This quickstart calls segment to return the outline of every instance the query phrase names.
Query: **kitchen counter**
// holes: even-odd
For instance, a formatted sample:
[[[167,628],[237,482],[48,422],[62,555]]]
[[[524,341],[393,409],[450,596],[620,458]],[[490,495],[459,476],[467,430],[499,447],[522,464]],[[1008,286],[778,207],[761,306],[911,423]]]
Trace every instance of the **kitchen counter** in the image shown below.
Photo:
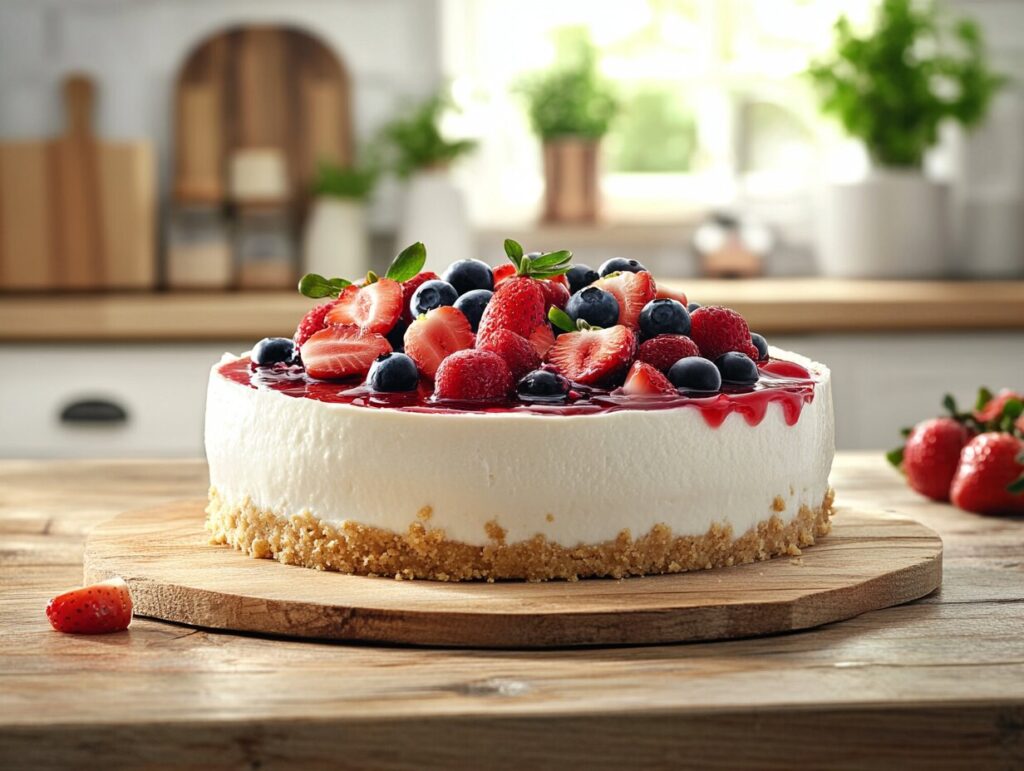
[[[200,461],[0,462],[0,620],[0,757],[23,768],[132,765],[273,768],[289,762],[309,768],[554,767],[618,768],[643,766],[712,768],[739,765],[762,768],[1019,768],[1024,762],[1024,584],[1021,577],[1024,520],[978,517],[922,499],[907,489],[877,453],[839,455],[832,478],[842,505],[880,506],[909,514],[938,531],[945,541],[945,579],[941,591],[910,605],[883,610],[814,630],[759,639],[669,646],[536,652],[453,650],[301,642],[217,633],[137,618],[129,632],[97,637],[63,636],[51,630],[42,611],[48,598],[80,582],[83,538],[92,525],[122,510],[205,494],[206,468]]]
[[[683,289],[694,302],[732,306],[746,317],[751,328],[764,334],[891,332],[895,331],[1024,329],[1024,281],[948,282],[844,280],[817,278],[767,278],[735,281],[701,279],[663,280],[664,284]],[[288,334],[312,302],[294,292],[191,293],[181,292],[77,295],[0,295],[0,342],[204,341],[233,339],[256,340],[261,337]]]

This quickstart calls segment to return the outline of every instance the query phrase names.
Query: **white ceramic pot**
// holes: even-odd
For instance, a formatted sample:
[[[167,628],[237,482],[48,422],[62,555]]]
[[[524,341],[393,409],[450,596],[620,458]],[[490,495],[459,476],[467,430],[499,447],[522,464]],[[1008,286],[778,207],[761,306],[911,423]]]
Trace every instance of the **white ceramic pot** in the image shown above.
[[[397,237],[396,252],[417,241],[423,241],[427,250],[427,261],[424,270],[432,270],[440,274],[452,262],[473,257],[472,236],[469,223],[467,207],[462,193],[452,182],[446,169],[432,169],[415,172],[409,179],[405,190],[402,214]]]
[[[821,224],[819,242],[819,265],[825,275],[839,277],[883,278],[937,278],[949,274],[949,195],[945,186],[927,179],[921,172],[882,169],[873,171],[863,180],[855,183],[833,185],[828,189]]]
[[[314,202],[305,228],[303,257],[304,261],[304,271],[316,273],[329,277],[341,277],[354,281],[366,274],[370,267],[366,209],[363,203],[355,200],[323,197]]]

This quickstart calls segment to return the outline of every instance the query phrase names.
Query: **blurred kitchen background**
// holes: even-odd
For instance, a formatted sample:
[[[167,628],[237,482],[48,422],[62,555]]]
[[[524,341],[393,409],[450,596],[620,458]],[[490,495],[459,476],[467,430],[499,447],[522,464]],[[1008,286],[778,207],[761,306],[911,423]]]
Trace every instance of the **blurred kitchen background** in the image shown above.
[[[353,278],[385,265],[408,242],[425,240],[433,268],[470,255],[498,264],[502,239],[512,236],[531,249],[568,248],[593,267],[613,255],[635,258],[699,303],[733,305],[772,343],[829,363],[834,372],[838,443],[844,450],[897,444],[899,428],[936,413],[946,391],[968,402],[978,385],[1024,387],[1024,4],[1012,0],[616,0],[5,0],[0,3],[0,350],[8,372],[0,381],[0,457],[183,456],[200,454],[206,373],[224,351],[242,352],[264,335],[290,335],[309,302],[294,291],[296,277],[307,271]]]

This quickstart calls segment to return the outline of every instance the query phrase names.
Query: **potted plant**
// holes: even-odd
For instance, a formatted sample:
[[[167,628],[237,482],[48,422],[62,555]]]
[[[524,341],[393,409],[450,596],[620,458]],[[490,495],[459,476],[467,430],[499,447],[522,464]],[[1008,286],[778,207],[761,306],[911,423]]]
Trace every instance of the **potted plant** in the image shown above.
[[[441,119],[450,105],[446,98],[439,94],[414,107],[385,126],[382,139],[391,156],[390,165],[406,183],[398,237],[398,243],[424,242],[430,245],[427,269],[439,269],[453,261],[471,258],[474,252],[466,203],[460,190],[452,183],[449,173],[450,164],[476,147],[474,141],[466,139],[448,139],[441,131]]]
[[[370,269],[366,204],[372,194],[379,176],[379,170],[375,162],[365,162],[346,168],[321,162],[312,184],[313,204],[305,227],[303,255],[305,271],[327,275],[363,275]]]
[[[808,71],[825,113],[835,116],[848,134],[864,142],[872,165],[867,177],[854,183],[833,185],[829,191],[823,219],[821,258],[824,273],[840,276],[904,277],[933,277],[947,272],[949,204],[946,187],[928,179],[923,172],[924,154],[938,142],[940,125],[951,120],[969,129],[980,122],[1003,79],[988,69],[982,37],[975,24],[964,20],[953,22],[943,17],[933,5],[907,0],[883,0],[878,9],[872,33],[858,34],[845,16],[835,25],[835,50],[830,56],[814,63]]]
[[[543,142],[545,186],[544,219],[556,222],[591,222],[597,219],[599,209],[598,154],[600,140],[608,131],[618,109],[618,104],[611,87],[598,73],[596,52],[588,38],[576,37],[570,51],[563,50],[562,60],[550,70],[527,77],[519,86],[528,104],[528,113],[533,128]]]

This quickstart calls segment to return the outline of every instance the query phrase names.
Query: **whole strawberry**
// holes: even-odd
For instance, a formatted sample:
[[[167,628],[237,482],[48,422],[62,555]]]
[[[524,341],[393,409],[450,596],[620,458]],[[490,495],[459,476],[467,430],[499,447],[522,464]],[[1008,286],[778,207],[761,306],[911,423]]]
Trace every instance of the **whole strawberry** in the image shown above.
[[[478,336],[476,342],[476,349],[491,351],[501,356],[508,366],[514,379],[518,381],[524,375],[540,366],[541,358],[529,340],[507,329],[495,329],[486,337]]]
[[[53,628],[60,632],[78,634],[102,634],[127,629],[133,617],[133,603],[126,584],[122,578],[116,578],[98,584],[73,590],[50,599],[45,612]]]
[[[934,500],[949,501],[950,486],[960,460],[961,451],[970,439],[970,431],[954,418],[944,417],[927,420],[915,426],[908,437],[903,452],[902,468],[912,489]]]
[[[960,464],[952,481],[951,500],[958,507],[968,511],[984,514],[1024,514],[1024,441],[1008,433],[988,432],[975,437],[964,447],[960,457]]]
[[[465,401],[490,401],[499,400],[507,396],[514,386],[512,375],[504,359],[491,351],[468,349],[455,352],[443,360],[437,370],[435,377],[435,397],[439,399]]]
[[[690,337],[698,346],[703,357],[714,360],[723,354],[733,351],[743,353],[755,361],[760,358],[757,349],[753,344],[747,323],[741,315],[731,309],[715,306],[704,306],[695,310],[690,316],[691,322]]]

